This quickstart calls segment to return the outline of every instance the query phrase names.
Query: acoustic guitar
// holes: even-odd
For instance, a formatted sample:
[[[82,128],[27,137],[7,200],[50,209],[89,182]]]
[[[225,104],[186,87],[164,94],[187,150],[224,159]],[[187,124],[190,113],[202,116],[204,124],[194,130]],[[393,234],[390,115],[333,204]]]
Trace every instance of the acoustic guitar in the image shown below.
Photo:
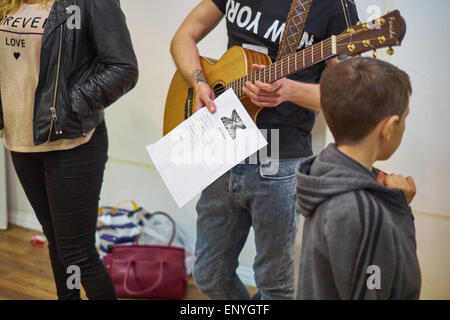
[[[204,74],[216,97],[231,87],[243,104],[255,123],[258,114],[262,108],[254,105],[243,92],[242,88],[247,81],[254,83],[258,80],[265,83],[271,83],[318,63],[342,54],[354,56],[373,50],[373,57],[377,57],[377,49],[389,47],[387,53],[391,55],[395,52],[392,47],[401,45],[406,32],[406,24],[398,9],[380,18],[367,23],[355,25],[339,35],[331,37],[301,51],[288,55],[273,63],[268,55],[236,46],[231,48],[217,61],[201,57],[201,63]],[[181,73],[177,71],[172,80],[166,100],[163,131],[165,135],[194,113],[195,97],[195,91],[189,82],[185,80]],[[267,66],[259,71],[253,71],[253,63]]]

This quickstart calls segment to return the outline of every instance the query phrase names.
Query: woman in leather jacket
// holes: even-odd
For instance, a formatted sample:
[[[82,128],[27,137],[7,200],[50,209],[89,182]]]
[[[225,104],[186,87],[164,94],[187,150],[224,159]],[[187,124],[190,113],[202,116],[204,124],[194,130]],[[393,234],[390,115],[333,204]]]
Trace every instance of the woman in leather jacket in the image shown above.
[[[48,240],[49,254],[59,299],[80,299],[79,282],[83,286],[89,299],[116,299],[114,286],[108,272],[99,257],[95,245],[95,237],[99,199],[108,149],[108,140],[103,110],[135,86],[138,78],[138,66],[126,22],[118,0],[0,0],[0,132],[6,147],[11,153],[13,163],[20,181]]]

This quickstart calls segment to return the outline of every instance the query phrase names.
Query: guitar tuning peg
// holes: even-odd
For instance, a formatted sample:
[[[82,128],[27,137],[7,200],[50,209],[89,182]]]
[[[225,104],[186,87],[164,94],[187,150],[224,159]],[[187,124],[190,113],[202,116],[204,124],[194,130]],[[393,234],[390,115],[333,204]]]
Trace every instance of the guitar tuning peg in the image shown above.
[[[373,58],[377,59],[378,57],[377,51],[375,50],[373,50],[373,55],[372,53],[373,57]]]
[[[394,54],[394,50],[391,45],[390,47],[389,45],[389,49],[387,50],[387,54],[392,56]]]

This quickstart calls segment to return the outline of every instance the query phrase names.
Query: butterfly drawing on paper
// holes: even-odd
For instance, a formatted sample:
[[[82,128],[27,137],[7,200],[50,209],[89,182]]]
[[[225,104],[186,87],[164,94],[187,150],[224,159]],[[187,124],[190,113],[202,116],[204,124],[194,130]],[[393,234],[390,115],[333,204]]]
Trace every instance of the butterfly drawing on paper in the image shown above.
[[[223,123],[229,134],[233,140],[237,137],[236,136],[237,129],[245,129],[246,127],[242,120],[235,109],[232,112],[231,118],[226,117],[222,117],[221,119]]]

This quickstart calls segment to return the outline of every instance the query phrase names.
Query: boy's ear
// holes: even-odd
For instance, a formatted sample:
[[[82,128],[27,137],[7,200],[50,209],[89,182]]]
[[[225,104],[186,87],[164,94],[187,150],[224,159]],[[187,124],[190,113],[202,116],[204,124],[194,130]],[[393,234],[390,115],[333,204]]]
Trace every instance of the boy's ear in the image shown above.
[[[381,134],[382,138],[386,141],[390,140],[391,137],[396,125],[398,125],[400,121],[400,117],[397,115],[393,115],[388,117],[383,121],[383,124],[381,130]]]

